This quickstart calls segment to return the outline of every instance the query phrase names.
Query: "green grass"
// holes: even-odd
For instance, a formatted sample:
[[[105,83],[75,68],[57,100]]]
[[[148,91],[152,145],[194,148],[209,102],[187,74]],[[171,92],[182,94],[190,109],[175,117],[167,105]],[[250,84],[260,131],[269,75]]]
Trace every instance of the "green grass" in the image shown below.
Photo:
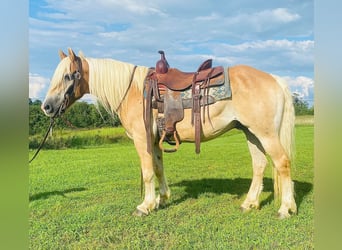
[[[296,147],[297,151],[292,173],[295,185],[298,214],[287,220],[278,220],[275,215],[278,209],[273,200],[271,166],[266,169],[264,181],[264,190],[261,196],[261,209],[244,214],[240,212],[239,207],[246,195],[251,181],[252,173],[251,162],[244,135],[235,130],[216,139],[201,145],[201,153],[198,157],[194,152],[194,144],[182,144],[178,153],[164,155],[164,165],[172,196],[166,208],[153,212],[150,216],[138,218],[131,215],[137,205],[141,203],[140,192],[140,178],[139,159],[131,142],[107,144],[101,146],[60,150],[43,150],[30,165],[29,191],[30,249],[313,249],[313,233],[314,229],[313,216],[313,125],[301,125],[296,127]],[[123,134],[123,129],[113,129],[113,133]]]
[[[127,143],[131,141],[126,135],[122,127],[114,128],[106,127],[108,128],[94,129],[89,130],[87,129],[63,130],[54,130],[52,136],[49,136],[44,144],[44,149],[54,149],[77,148],[85,148],[91,146],[95,146],[116,143]],[[37,149],[42,141],[45,134],[45,132],[43,136],[42,134],[37,135],[29,136],[29,149]]]
[[[300,116],[296,116],[296,117],[295,121],[296,125],[314,125],[314,116],[312,115],[302,115]]]

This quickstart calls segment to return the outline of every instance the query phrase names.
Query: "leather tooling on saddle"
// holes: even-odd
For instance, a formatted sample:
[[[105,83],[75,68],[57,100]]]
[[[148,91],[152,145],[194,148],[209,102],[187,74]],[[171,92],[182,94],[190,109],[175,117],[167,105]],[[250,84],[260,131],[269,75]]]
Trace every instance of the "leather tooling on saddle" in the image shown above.
[[[175,68],[170,68],[163,51],[159,51],[161,58],[157,62],[155,68],[151,68],[145,80],[145,85],[144,96],[145,100],[144,117],[145,127],[147,134],[147,150],[151,154],[151,136],[152,108],[158,110],[158,114],[157,123],[159,135],[159,147],[165,152],[176,152],[181,143],[176,128],[176,124],[184,119],[184,109],[191,109],[191,122],[195,130],[195,151],[198,155],[200,151],[201,128],[202,120],[205,124],[205,117],[206,113],[210,123],[209,109],[210,105],[220,100],[226,99],[231,97],[231,92],[228,73],[222,66],[212,67],[212,59],[208,59],[202,63],[196,72],[183,72]],[[162,146],[164,141],[176,147],[170,149],[166,149]]]

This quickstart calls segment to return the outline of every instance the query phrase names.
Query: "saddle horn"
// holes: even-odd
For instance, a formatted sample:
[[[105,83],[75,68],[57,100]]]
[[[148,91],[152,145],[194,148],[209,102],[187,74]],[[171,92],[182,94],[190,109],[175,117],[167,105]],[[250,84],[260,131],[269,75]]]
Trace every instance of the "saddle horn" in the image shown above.
[[[161,58],[158,62],[157,60],[156,67],[156,73],[160,74],[164,74],[168,72],[169,66],[169,65],[166,59],[164,51],[161,50],[157,52],[161,54]]]

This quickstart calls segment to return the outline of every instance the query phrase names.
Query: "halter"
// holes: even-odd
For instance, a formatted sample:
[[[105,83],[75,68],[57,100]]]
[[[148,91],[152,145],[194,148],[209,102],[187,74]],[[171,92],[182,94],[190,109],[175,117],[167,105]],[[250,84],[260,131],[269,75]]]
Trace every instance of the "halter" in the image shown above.
[[[72,73],[64,75],[64,81],[66,82],[73,81],[73,82],[66,90],[64,94],[64,99],[62,103],[58,109],[58,113],[57,111],[54,117],[58,115],[62,115],[60,114],[66,109],[69,102],[69,99],[70,97],[75,95],[76,86],[77,87],[81,78],[82,77],[80,72],[78,71],[80,70],[77,70]]]
[[[69,100],[70,96],[74,96],[75,94],[76,87],[77,87],[82,76],[81,71],[82,73],[82,63],[80,58],[76,57],[76,69],[73,73],[69,73],[64,75],[64,82],[66,82],[73,81],[73,82],[66,90],[64,94],[64,99],[62,103],[57,112],[54,117],[56,116],[56,114],[61,115],[62,112],[66,109],[69,102]]]

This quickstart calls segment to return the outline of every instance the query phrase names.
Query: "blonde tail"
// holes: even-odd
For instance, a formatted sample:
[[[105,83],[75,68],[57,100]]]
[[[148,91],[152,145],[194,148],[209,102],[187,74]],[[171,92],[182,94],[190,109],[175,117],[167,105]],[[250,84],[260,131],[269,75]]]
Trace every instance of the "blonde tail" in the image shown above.
[[[285,100],[282,120],[279,134],[281,143],[291,163],[292,163],[295,155],[295,138],[294,134],[295,118],[295,113],[293,103],[292,95],[285,80],[285,79],[275,76],[273,76],[281,87],[283,91]],[[275,198],[281,197],[281,186],[280,179],[277,172],[275,168],[273,171],[274,181],[274,192]]]

